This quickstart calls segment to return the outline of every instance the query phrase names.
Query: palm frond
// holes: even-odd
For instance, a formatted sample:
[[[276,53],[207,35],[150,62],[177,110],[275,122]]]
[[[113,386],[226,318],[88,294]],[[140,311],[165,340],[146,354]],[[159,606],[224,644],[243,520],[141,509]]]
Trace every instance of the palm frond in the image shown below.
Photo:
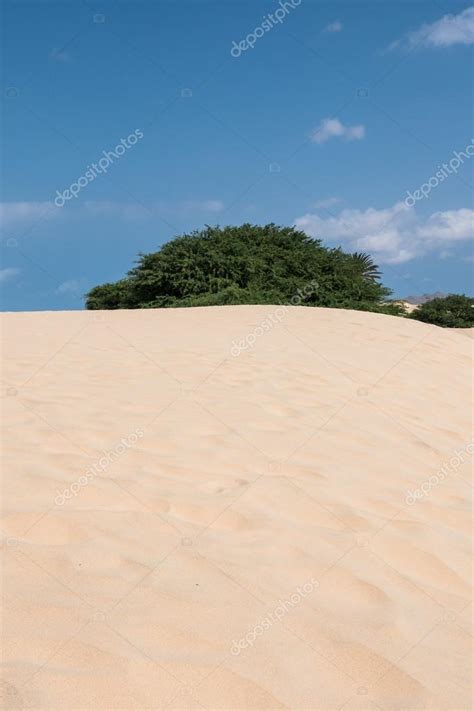
[[[376,265],[372,258],[370,254],[359,252],[354,252],[351,256],[354,261],[359,266],[361,273],[363,277],[374,281],[379,279],[381,275],[378,265]]]

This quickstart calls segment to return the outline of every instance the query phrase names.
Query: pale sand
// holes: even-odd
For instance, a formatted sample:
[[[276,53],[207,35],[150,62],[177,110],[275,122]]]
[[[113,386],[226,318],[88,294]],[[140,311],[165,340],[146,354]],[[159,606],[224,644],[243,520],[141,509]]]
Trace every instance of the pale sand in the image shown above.
[[[4,658],[3,707],[15,709],[316,709],[320,710],[469,709],[471,656],[470,465],[471,339],[415,321],[367,313],[292,307],[269,332],[257,333],[254,347],[232,357],[230,345],[252,333],[275,308],[246,306],[168,310],[7,314],[3,315],[4,513]],[[144,433],[93,478],[61,506],[54,498],[139,427]],[[410,506],[405,497],[438,472],[447,463],[446,476]],[[457,449],[463,462],[457,468],[448,464]]]

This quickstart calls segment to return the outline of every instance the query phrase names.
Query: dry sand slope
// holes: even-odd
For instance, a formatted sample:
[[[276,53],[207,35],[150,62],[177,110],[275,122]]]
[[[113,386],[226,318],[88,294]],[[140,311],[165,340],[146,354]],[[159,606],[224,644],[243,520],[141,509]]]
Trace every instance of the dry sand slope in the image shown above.
[[[471,614],[470,580],[471,340],[459,334],[416,322],[368,313],[323,309],[246,306],[165,310],[7,314],[3,316],[4,512],[3,522],[4,602],[3,707],[15,709],[308,709],[315,710],[470,709]]]

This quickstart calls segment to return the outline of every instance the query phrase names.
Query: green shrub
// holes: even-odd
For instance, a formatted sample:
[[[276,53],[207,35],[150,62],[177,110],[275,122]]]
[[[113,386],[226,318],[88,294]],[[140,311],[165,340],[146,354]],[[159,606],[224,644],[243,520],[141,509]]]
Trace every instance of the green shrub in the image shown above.
[[[91,309],[141,308],[241,304],[263,304],[296,303],[303,305],[371,310],[386,313],[403,313],[402,307],[385,302],[391,292],[379,282],[379,271],[369,255],[348,253],[323,246],[320,240],[313,239],[293,227],[280,227],[273,224],[262,226],[246,224],[239,227],[211,227],[178,237],[163,245],[157,252],[140,255],[136,266],[119,282],[95,287],[86,296],[86,308]]]
[[[103,309],[108,310],[122,308],[126,298],[126,292],[128,281],[125,279],[114,283],[108,283],[92,288],[88,293],[86,297],[86,308],[93,310]]]
[[[446,297],[434,299],[425,303],[411,313],[410,318],[418,320],[443,327],[460,328],[468,328],[474,326],[474,298],[463,295],[459,295],[451,294]]]

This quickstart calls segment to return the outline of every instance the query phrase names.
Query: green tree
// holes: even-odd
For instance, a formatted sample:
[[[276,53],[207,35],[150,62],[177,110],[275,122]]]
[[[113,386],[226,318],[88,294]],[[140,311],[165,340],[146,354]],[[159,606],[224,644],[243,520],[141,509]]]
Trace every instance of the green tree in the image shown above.
[[[334,249],[323,246],[320,240],[311,238],[294,227],[280,227],[273,224],[262,226],[246,224],[239,227],[210,227],[177,237],[164,245],[156,252],[139,255],[136,266],[119,282],[96,287],[86,296],[86,308],[138,308],[235,304],[261,304],[296,303],[304,305],[349,308],[402,314],[403,309],[386,301],[391,292],[378,281],[378,269],[368,255],[351,255],[338,248]]]
[[[86,297],[86,307],[91,310],[104,309],[109,310],[114,309],[123,308],[126,300],[125,292],[128,284],[128,280],[124,279],[114,283],[108,283],[94,287],[88,293]]]
[[[356,252],[352,254],[352,258],[359,267],[364,277],[369,279],[376,280],[380,279],[381,275],[378,266],[374,262],[371,255],[364,253],[360,253]]]
[[[442,298],[435,298],[425,303],[420,306],[410,314],[410,318],[418,320],[443,327],[460,328],[465,328],[474,327],[474,298],[463,295],[458,295],[452,294]]]

